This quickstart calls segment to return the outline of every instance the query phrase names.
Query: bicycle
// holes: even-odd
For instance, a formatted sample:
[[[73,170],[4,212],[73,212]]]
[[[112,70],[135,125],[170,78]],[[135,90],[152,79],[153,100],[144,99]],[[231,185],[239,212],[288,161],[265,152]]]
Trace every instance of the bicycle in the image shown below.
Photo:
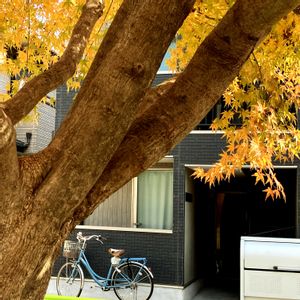
[[[63,256],[70,260],[65,263],[59,270],[56,281],[56,287],[58,295],[79,297],[83,289],[84,283],[84,274],[81,265],[84,266],[96,284],[101,287],[104,292],[113,289],[118,299],[122,300],[127,299],[143,299],[148,300],[152,296],[153,290],[153,275],[146,265],[147,259],[142,257],[138,258],[126,258],[120,257],[124,254],[125,250],[121,249],[113,249],[111,248],[107,251],[112,255],[111,260],[111,264],[107,273],[106,277],[102,277],[92,269],[85,254],[85,250],[87,245],[87,241],[94,239],[103,244],[106,239],[100,235],[83,236],[81,232],[77,232],[77,238],[78,242],[68,240],[64,241]]]

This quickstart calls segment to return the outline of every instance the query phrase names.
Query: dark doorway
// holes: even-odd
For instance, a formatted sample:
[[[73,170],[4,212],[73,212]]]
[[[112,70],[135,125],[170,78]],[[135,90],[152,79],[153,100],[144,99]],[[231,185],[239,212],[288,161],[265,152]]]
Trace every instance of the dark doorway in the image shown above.
[[[199,268],[201,271],[201,276],[207,285],[213,285],[239,291],[240,237],[246,235],[287,237],[295,237],[296,213],[296,180],[297,170],[292,168],[288,169],[278,168],[276,171],[277,176],[285,188],[286,197],[286,201],[282,199],[265,199],[264,185],[255,185],[255,181],[250,170],[245,168],[230,182],[224,182],[212,188],[207,185],[195,180],[195,193],[197,208],[197,222],[196,227],[200,242],[198,245],[200,257]]]

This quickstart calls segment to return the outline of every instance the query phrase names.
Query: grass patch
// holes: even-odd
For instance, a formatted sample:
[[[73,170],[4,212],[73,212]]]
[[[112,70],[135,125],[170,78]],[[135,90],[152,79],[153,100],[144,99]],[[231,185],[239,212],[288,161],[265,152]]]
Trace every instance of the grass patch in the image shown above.
[[[53,295],[46,295],[44,299],[45,300],[79,300],[77,299],[84,300],[104,300],[106,299],[100,298],[83,298],[63,296]]]

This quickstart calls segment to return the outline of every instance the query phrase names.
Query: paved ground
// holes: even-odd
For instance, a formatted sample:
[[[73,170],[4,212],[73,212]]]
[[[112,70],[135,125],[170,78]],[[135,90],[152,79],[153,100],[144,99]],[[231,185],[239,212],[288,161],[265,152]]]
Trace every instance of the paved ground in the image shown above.
[[[205,288],[198,293],[198,295],[191,300],[238,300],[239,298],[239,296],[238,291],[230,291],[214,287],[210,287],[212,288]]]
[[[101,298],[107,300],[115,300],[117,299],[113,291],[103,292],[94,282],[89,280],[85,280],[84,287],[82,292],[81,297],[89,297],[97,299]],[[183,289],[177,288],[171,288],[155,285],[153,293],[151,300],[182,300],[181,294]],[[55,278],[52,278],[50,281],[47,292],[47,294],[52,295],[57,294],[56,289],[55,282]],[[192,300],[191,298],[187,300]]]
[[[187,300],[239,300],[239,292],[237,289],[229,288],[224,288],[212,286],[213,287],[207,287],[199,291],[198,295],[191,299],[184,298]],[[84,287],[81,297],[92,297],[97,299],[101,298],[107,300],[116,300],[116,297],[113,292],[114,291],[104,292],[91,281],[87,280]],[[174,288],[173,289],[157,286],[155,286],[154,292],[150,300],[179,300],[183,299],[182,294],[182,290]],[[55,282],[54,277],[50,282],[48,289],[48,294],[56,294]]]

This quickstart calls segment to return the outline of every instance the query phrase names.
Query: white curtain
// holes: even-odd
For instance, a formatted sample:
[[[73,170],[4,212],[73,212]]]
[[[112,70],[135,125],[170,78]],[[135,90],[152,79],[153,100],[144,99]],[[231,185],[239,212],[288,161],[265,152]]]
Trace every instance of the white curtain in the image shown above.
[[[173,223],[173,170],[147,170],[138,176],[138,195],[137,193],[138,219],[139,227],[144,228],[167,229],[172,229]]]

